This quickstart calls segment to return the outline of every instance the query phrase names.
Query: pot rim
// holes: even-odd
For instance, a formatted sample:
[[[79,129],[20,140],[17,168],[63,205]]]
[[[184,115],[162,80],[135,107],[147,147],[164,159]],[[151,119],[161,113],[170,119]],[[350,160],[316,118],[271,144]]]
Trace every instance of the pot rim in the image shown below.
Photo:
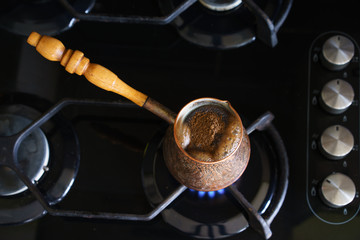
[[[177,146],[183,154],[193,161],[197,162],[201,164],[217,164],[225,161],[233,156],[235,152],[237,152],[244,138],[245,131],[246,131],[243,125],[240,117],[233,107],[231,105],[229,101],[225,100],[221,100],[216,98],[208,97],[202,97],[204,98],[200,98],[193,100],[185,105],[178,113],[173,126],[173,135]],[[188,154],[182,147],[180,143],[175,130],[176,126],[180,120],[181,113],[191,104],[193,104],[199,101],[205,101],[207,100],[211,100],[209,101],[220,103],[219,105],[226,105],[231,111],[239,122],[241,126],[241,131],[240,140],[234,151],[230,153],[227,157],[214,161],[202,161],[195,158]],[[203,106],[205,105],[200,105]]]

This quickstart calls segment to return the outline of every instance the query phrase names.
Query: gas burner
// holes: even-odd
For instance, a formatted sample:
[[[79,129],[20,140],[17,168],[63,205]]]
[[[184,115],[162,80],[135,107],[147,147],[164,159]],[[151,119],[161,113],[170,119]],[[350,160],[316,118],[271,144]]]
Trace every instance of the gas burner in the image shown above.
[[[16,161],[12,158],[12,151],[7,151],[16,140],[27,127],[41,116],[41,113],[48,109],[50,105],[47,101],[27,94],[9,94],[5,95],[0,95],[0,139],[2,150],[0,157],[0,224],[15,224],[27,222],[35,219],[47,213],[38,201],[32,194],[24,183],[13,170],[14,166],[26,176],[46,197],[51,204],[55,204],[63,199],[69,190],[77,173],[79,164],[79,148],[77,138],[70,124],[59,115],[55,116],[39,128],[35,129],[27,136],[22,140],[18,149]]]
[[[129,6],[123,3],[119,3],[120,8],[116,8],[115,12],[121,11],[115,14],[107,9],[108,13],[98,13],[88,14],[94,4],[95,0],[79,0],[73,1],[63,0],[53,1],[49,0],[25,4],[9,4],[2,13],[1,21],[7,30],[22,34],[28,34],[32,31],[37,31],[43,34],[52,35],[58,33],[71,27],[75,21],[84,21],[110,23],[142,24],[163,25],[171,23],[176,27],[180,35],[189,42],[205,47],[221,49],[227,49],[240,47],[252,42],[257,38],[261,40],[266,44],[273,47],[277,44],[277,33],[287,17],[292,5],[292,0],[198,0],[181,0],[158,1],[163,16],[133,15],[124,14]],[[148,1],[144,1],[141,6],[148,6]],[[46,16],[38,14],[46,12]]]
[[[243,0],[229,0],[225,1],[211,0],[201,0],[179,16],[172,22],[182,37],[188,41],[201,46],[222,49],[237,48],[253,42],[257,37],[268,45],[274,47],[277,43],[277,39],[276,34],[285,20],[288,14],[292,4],[292,0],[285,1],[273,0]],[[160,5],[164,12],[173,11],[177,5],[177,0],[171,0],[169,1],[161,1]]]
[[[33,31],[37,31],[44,34],[55,35],[60,33],[72,27],[76,21],[76,19],[68,13],[66,9],[56,0],[32,0],[30,1],[6,1],[5,5],[0,12],[0,26],[11,32],[22,35],[28,35]],[[68,2],[72,7],[78,11],[84,13],[88,13],[93,7],[95,3],[95,0],[74,0]]]
[[[217,191],[209,192],[200,192],[190,189],[180,196],[174,204],[169,208],[165,209],[162,213],[164,220],[170,225],[184,233],[192,237],[210,239],[222,238],[231,236],[241,232],[247,229],[249,225],[243,213],[239,210],[239,206],[226,188]],[[282,158],[281,153],[276,145],[280,144],[276,134],[274,135],[275,130],[272,127],[267,133],[261,132],[253,133],[250,137],[251,147],[252,151],[248,167],[240,178],[234,185],[251,203],[257,211],[270,219],[269,224],[277,213],[284,199],[283,198],[286,192],[287,178],[287,165]],[[146,150],[143,165],[143,183],[148,200],[154,206],[158,205],[167,196],[177,188],[179,184],[171,175],[166,166],[163,158],[162,147],[162,143],[165,132],[164,130],[158,132],[149,144]],[[274,152],[275,149],[280,152]]]

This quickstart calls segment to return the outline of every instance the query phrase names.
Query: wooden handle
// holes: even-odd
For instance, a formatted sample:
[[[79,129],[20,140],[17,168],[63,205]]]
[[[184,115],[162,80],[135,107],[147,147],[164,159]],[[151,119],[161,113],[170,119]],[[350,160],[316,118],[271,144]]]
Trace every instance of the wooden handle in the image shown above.
[[[65,67],[65,70],[72,74],[75,73],[79,75],[83,75],[93,84],[105,90],[119,94],[127,98],[139,106],[143,107],[147,100],[148,96],[132,88],[121,80],[112,72],[106,68],[98,64],[90,63],[89,59],[85,57],[83,53],[77,50],[66,49],[62,42],[54,38],[47,36],[43,36],[33,31],[29,36],[27,40],[28,43],[36,48],[36,49],[42,56],[51,61],[60,61],[60,64]]]

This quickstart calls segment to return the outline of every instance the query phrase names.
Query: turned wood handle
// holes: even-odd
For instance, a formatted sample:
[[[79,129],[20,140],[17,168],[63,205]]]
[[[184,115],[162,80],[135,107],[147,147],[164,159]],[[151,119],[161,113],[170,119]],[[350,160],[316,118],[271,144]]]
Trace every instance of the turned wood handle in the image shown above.
[[[121,95],[127,98],[139,106],[143,107],[147,100],[148,96],[132,88],[117,77],[117,75],[101,65],[90,63],[89,59],[85,57],[83,53],[77,50],[66,49],[62,42],[54,38],[47,36],[43,36],[33,31],[29,36],[27,40],[28,43],[36,48],[36,49],[42,56],[51,61],[59,61],[61,65],[65,67],[65,70],[72,74],[75,73],[79,75],[84,75],[88,81],[101,88]]]

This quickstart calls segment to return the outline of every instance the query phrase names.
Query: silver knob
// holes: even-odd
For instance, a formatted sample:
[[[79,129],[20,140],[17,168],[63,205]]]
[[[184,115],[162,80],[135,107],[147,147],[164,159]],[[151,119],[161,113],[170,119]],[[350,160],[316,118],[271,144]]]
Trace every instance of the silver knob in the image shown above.
[[[322,62],[324,66],[330,70],[340,70],[345,68],[349,63],[354,56],[355,48],[353,42],[348,38],[344,36],[340,35],[335,35],[326,40],[323,46],[322,51]]]
[[[320,191],[322,199],[326,205],[335,208],[339,208],[345,206],[353,201],[355,197],[356,193],[356,188],[354,183],[348,176],[341,173],[335,173],[330,175],[325,178],[321,185],[321,191]]]
[[[322,134],[320,138],[320,149],[324,155],[330,159],[336,160],[345,157],[353,149],[354,143],[354,138],[351,132],[346,128],[342,126],[338,125],[333,125],[335,126],[328,127]]]
[[[354,91],[351,85],[347,82],[338,78],[327,83],[322,89],[321,94],[320,102],[324,109],[330,113],[335,114],[340,114],[347,110],[351,105],[354,98]]]

